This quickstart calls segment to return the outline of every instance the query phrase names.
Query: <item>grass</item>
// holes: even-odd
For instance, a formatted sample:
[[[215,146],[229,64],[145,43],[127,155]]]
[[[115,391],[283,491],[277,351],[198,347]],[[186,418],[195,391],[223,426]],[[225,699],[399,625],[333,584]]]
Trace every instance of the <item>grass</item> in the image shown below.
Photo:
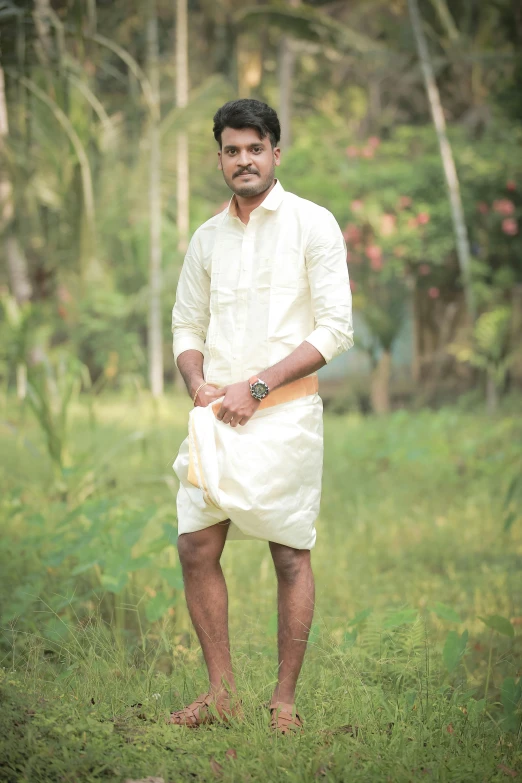
[[[183,705],[205,689],[205,671],[184,603],[175,545],[175,481],[170,467],[184,433],[188,402],[172,397],[155,406],[148,401],[106,396],[91,409],[77,404],[71,412],[68,468],[58,478],[46,455],[44,442],[32,418],[13,407],[5,410],[0,458],[0,517],[4,533],[0,556],[1,647],[0,780],[12,783],[115,781],[156,776],[164,780],[239,781],[501,781],[522,775],[520,736],[522,673],[522,535],[519,476],[522,456],[522,427],[516,409],[492,419],[456,408],[414,413],[398,412],[383,419],[326,415],[323,501],[313,559],[317,588],[317,608],[297,702],[307,725],[302,737],[280,738],[269,735],[265,708],[276,676],[275,580],[267,546],[258,542],[233,542],[225,549],[223,564],[229,586],[232,647],[247,719],[244,724],[193,731],[164,725],[168,710]]]

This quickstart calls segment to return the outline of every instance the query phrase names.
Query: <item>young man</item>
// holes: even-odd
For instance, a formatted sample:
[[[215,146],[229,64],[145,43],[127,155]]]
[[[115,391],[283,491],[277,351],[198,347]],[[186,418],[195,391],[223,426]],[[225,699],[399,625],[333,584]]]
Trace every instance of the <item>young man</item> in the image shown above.
[[[271,727],[284,733],[302,727],[294,703],[296,683],[301,669],[314,609],[314,582],[309,554],[317,539],[314,525],[319,509],[323,452],[321,400],[317,393],[317,370],[353,344],[351,301],[344,239],[335,218],[326,209],[285,191],[273,174],[280,163],[280,125],[275,111],[260,101],[245,99],[227,102],[214,116],[214,136],[219,145],[218,166],[233,195],[227,209],[203,224],[194,234],[182,268],[172,319],[174,357],[195,406],[189,417],[189,433],[173,466],[181,483],[178,496],[178,545],[188,608],[202,648],[209,675],[209,692],[170,716],[173,724],[194,726],[240,713],[229,650],[227,592],[220,559],[227,538],[255,538],[268,541],[278,581],[278,680],[270,705]]]

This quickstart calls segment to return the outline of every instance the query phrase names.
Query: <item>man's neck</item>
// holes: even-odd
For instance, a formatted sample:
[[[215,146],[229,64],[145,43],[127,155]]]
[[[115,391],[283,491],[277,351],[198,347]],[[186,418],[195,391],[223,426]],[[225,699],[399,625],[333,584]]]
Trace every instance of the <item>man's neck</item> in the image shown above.
[[[249,197],[241,197],[236,194],[234,196],[237,214],[242,223],[248,224],[252,211],[258,207],[262,203],[273,188],[275,187],[277,181],[275,178],[269,188],[263,192],[255,196]]]

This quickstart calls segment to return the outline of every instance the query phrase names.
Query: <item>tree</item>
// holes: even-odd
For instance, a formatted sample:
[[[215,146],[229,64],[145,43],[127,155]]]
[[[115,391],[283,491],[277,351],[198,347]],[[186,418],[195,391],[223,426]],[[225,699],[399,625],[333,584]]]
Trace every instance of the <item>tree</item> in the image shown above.
[[[189,180],[189,158],[188,137],[186,131],[182,130],[178,132],[177,143],[177,213],[178,249],[182,252],[187,251],[189,235],[189,201],[190,197]],[[187,108],[188,100],[188,25],[187,0],[176,0],[176,106],[181,109]]]
[[[152,102],[150,116],[149,140],[150,151],[149,193],[150,246],[149,251],[149,297],[148,342],[149,380],[152,395],[157,398],[163,394],[163,349],[161,311],[161,290],[162,286],[161,271],[161,224],[162,220],[161,209],[161,189],[160,114],[158,43],[158,26],[155,0],[149,0],[147,4],[148,8],[147,29],[147,60]]]
[[[476,315],[476,311],[471,276],[471,262],[468,236],[460,192],[460,187],[451,146],[447,135],[445,118],[436,82],[418,7],[417,0],[408,0],[411,23],[422,68],[426,91],[434,124],[438,139],[441,157],[448,189],[458,257],[467,306],[470,318],[474,322]]]

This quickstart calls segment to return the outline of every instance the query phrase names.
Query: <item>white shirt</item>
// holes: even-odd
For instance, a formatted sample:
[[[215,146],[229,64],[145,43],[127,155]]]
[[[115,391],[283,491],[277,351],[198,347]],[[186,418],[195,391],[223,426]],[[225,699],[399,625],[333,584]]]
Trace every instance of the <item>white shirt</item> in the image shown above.
[[[193,235],[182,268],[172,315],[173,347],[175,362],[183,351],[194,349],[204,354],[204,377],[210,383],[224,385],[245,380],[286,357],[305,340],[317,348],[327,362],[353,345],[351,294],[348,275],[346,246],[340,228],[332,214],[324,208],[284,190],[277,180],[275,185],[261,204],[252,211],[248,224],[243,224],[237,215],[234,196],[226,209],[203,224]]]

